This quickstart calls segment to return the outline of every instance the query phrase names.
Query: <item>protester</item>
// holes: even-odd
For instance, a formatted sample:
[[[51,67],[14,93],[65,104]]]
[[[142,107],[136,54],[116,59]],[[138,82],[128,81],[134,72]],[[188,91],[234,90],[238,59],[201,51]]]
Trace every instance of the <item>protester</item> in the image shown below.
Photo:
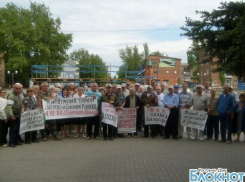
[[[212,140],[213,136],[213,130],[214,132],[214,141],[218,141],[219,131],[219,114],[217,108],[218,98],[216,96],[216,91],[215,89],[211,89],[211,93],[210,106],[210,113],[209,111],[206,127],[207,125],[207,140]]]
[[[164,94],[162,93],[161,88],[162,87],[158,86],[156,88],[156,94],[158,101],[158,107],[164,107],[163,102],[164,98]],[[157,128],[157,135],[159,132],[160,136],[163,136],[164,128],[162,125],[158,125],[156,126]]]
[[[160,87],[161,87],[161,91],[164,95],[165,93],[165,84],[161,84]]]
[[[155,94],[152,90],[153,89],[152,86],[147,86],[147,91],[142,94],[141,101],[141,112],[144,113],[144,107],[155,106],[159,105],[158,104],[157,96]],[[144,124],[144,134],[143,138],[145,138],[149,137],[149,126],[151,129],[151,137],[155,139],[156,137],[156,125],[145,125],[145,121]]]
[[[170,113],[165,127],[164,134],[164,139],[166,139],[170,138],[170,135],[172,135],[172,138],[176,140],[178,140],[178,110],[179,98],[177,94],[173,93],[173,86],[169,86],[168,89],[168,94],[165,94],[164,96],[163,103],[164,107],[169,109],[170,111]]]
[[[193,106],[193,110],[201,111],[205,111],[205,108],[208,108],[208,114],[210,111],[210,99],[207,95],[202,92],[203,90],[203,86],[201,85],[197,85],[196,87],[197,89],[197,93],[194,93],[190,99],[182,108],[187,108]],[[204,132],[203,130],[199,130],[195,128],[192,128],[192,140],[196,140],[199,132],[199,138],[201,141],[205,141],[204,140],[203,136]]]
[[[39,90],[39,86],[37,85],[35,85],[31,88],[33,88],[33,95],[36,99],[37,100]]]
[[[38,94],[38,108],[41,109],[42,109],[42,99],[46,100],[51,99],[52,99],[52,94],[49,90],[48,92],[48,83],[45,82],[41,84],[41,89]],[[56,120],[46,120],[46,125],[47,123],[50,127],[51,133],[53,136],[54,140],[59,140],[62,138],[58,137],[57,130]],[[42,130],[40,130],[42,137],[43,141],[47,141],[47,137],[46,128]]]
[[[140,85],[141,84],[137,83],[135,85],[135,91],[137,96],[139,96],[139,99],[141,97],[142,93],[140,90]]]
[[[121,85],[117,85],[116,88],[116,90],[117,88],[116,93],[114,93],[116,96],[116,100],[117,110],[121,110],[124,107],[125,103],[125,97],[123,93],[121,87],[122,89]],[[118,129],[119,128],[115,127],[113,129],[113,137],[116,138],[117,136],[123,138],[125,138],[123,133],[118,134],[120,133],[118,133]]]
[[[86,124],[86,118],[84,117],[80,117],[82,118],[77,118],[73,120],[73,124],[75,124],[76,130],[76,134],[75,136],[76,138],[79,137],[80,129],[82,129],[82,134],[83,138],[86,138],[85,126]],[[78,93],[73,96],[75,98],[80,98],[85,97],[85,94],[82,92],[84,92],[84,88],[80,87],[78,89]]]
[[[177,83],[175,86],[174,84],[173,93],[174,93],[178,95],[179,93],[179,85]]]
[[[122,85],[121,83],[122,91],[123,93],[125,98],[129,95],[129,91],[126,89],[126,84],[124,82]]]
[[[33,95],[33,90],[32,88],[28,88],[26,91],[27,95],[27,97],[25,97],[22,101],[22,114],[26,111],[34,110],[38,108],[38,103],[37,99]],[[37,131],[27,131],[29,132],[25,132],[25,143],[27,144],[31,144],[31,142],[38,142],[37,137]]]
[[[179,104],[178,121],[178,138],[183,138],[183,134],[184,128],[181,124],[181,110],[182,106],[183,106],[189,101],[191,97],[191,93],[187,92],[187,84],[184,83],[182,86],[182,92],[181,92],[178,94],[179,98]],[[190,139],[192,134],[191,132],[191,128],[190,127],[186,127],[186,131],[187,133],[188,139]]]
[[[140,123],[139,124],[140,112],[140,100],[139,96],[136,95],[136,92],[134,88],[130,88],[129,91],[130,91],[130,95],[126,97],[125,108],[136,108],[137,112],[136,119],[136,132],[134,133],[134,137],[137,138],[138,138],[139,125]],[[128,135],[128,138],[131,138],[132,134],[130,132]]]
[[[231,112],[234,105],[233,101],[234,101],[233,97],[232,96],[229,92],[228,85],[224,85],[223,88],[223,94],[220,95],[218,101],[217,106],[218,104],[218,109],[220,121],[221,139],[220,143],[221,142],[225,142],[228,144],[232,143],[231,142]],[[227,132],[227,136],[226,138],[226,134]]]
[[[233,91],[233,88],[231,87],[229,87],[229,93],[232,95],[233,99],[234,107],[235,105],[235,104],[239,102],[239,97],[237,93]]]
[[[13,92],[8,96],[7,103],[7,108],[8,114],[10,118],[9,123],[10,121],[10,125],[9,142],[9,147],[14,147],[17,145],[22,145],[20,142],[19,135],[20,123],[20,119],[22,107],[22,102],[20,94],[21,94],[22,90],[22,85],[18,83],[16,83],[13,87]]]
[[[210,82],[208,81],[206,81],[205,84],[203,91],[204,95],[205,93],[210,99],[211,97],[211,91]]]
[[[240,94],[239,97],[239,101],[235,106],[233,110],[234,114],[234,115],[232,123],[232,127],[233,133],[236,133],[237,137],[234,141],[239,142],[240,140],[240,136],[243,131],[244,137],[244,143],[245,141],[245,103],[245,96],[244,94]]]
[[[112,85],[110,84],[108,84],[104,87],[106,87],[106,93],[103,95],[102,96],[101,102],[109,103],[115,106],[116,106],[116,101],[117,103],[116,96],[117,95],[112,94]],[[108,140],[113,141],[112,135],[113,130],[113,126],[105,123],[103,123],[103,133],[104,141]],[[108,134],[107,132],[108,130]]]
[[[116,94],[117,90],[117,86],[118,85],[114,84],[112,86],[112,93],[115,94]]]
[[[94,128],[93,135],[94,139],[99,140],[99,135],[100,119],[99,112],[98,113],[96,116],[92,117],[88,117],[87,120],[87,140],[91,139],[92,137],[92,130],[94,124]],[[99,110],[100,112],[101,100],[102,94],[98,91],[98,87],[97,83],[92,83],[91,85],[91,89],[87,91],[86,96],[89,97],[97,98],[97,106],[98,112]]]
[[[1,89],[0,92],[0,146],[4,146],[4,147],[8,146],[7,143],[8,124],[7,111],[6,113],[7,107],[6,91],[5,89]]]
[[[130,86],[130,82],[126,82],[126,88],[128,91],[129,93]],[[125,96],[125,98],[126,98],[126,97]]]
[[[157,91],[156,91],[158,84],[155,82],[153,82],[152,85],[154,94],[156,95]]]

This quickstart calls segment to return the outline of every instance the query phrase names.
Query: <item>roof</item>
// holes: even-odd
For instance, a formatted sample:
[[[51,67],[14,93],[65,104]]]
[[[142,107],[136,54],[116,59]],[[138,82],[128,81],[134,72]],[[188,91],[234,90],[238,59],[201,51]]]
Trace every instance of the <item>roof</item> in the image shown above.
[[[76,66],[76,64],[77,66],[76,61],[70,60],[67,61],[63,63],[69,65],[73,66]]]
[[[150,54],[148,57],[149,58],[151,56],[162,58],[166,58],[177,59],[181,60],[183,59],[171,57],[165,56],[158,56]]]

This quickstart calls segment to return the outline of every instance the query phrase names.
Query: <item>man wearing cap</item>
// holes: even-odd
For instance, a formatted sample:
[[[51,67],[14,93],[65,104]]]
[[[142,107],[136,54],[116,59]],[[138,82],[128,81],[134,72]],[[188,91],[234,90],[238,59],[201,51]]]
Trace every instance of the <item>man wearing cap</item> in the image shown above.
[[[126,98],[129,94],[129,90],[126,89],[126,84],[124,83],[120,86],[122,87],[122,91],[125,97]]]
[[[140,84],[139,83],[135,83],[135,92],[138,97],[139,95],[139,99],[141,97],[142,93],[140,91]]]
[[[112,86],[112,93],[115,94],[117,93],[117,86],[118,85],[114,84]]]
[[[117,106],[118,111],[119,110],[123,108],[125,104],[125,97],[123,93],[121,87],[122,89],[121,85],[116,85],[117,90],[115,94],[116,96],[117,104],[116,102]],[[115,127],[113,129],[113,137],[117,137],[118,136],[122,138],[126,138],[124,136],[124,134],[118,134],[118,129],[119,128]]]
[[[172,138],[176,140],[178,140],[178,112],[179,98],[177,94],[173,93],[173,86],[169,86],[168,90],[168,94],[165,94],[164,96],[163,103],[164,107],[169,109],[170,110],[170,114],[167,121],[165,128],[164,133],[165,134],[164,139],[166,139],[170,138],[170,135],[172,135]]]
[[[115,106],[116,106],[117,101],[116,99],[116,95],[114,94],[112,94],[112,85],[110,84],[106,84],[106,92],[103,96],[102,94],[101,104],[103,102],[109,103]],[[113,141],[112,135],[113,133],[113,126],[105,123],[103,123],[103,133],[104,141],[105,141],[109,138],[110,141]],[[108,130],[108,134],[107,132]]]
[[[92,127],[94,124],[94,133],[93,131],[94,138],[98,140],[99,138],[99,133],[100,121],[100,117],[98,112],[98,115],[93,117],[88,117],[87,120],[87,139],[91,139],[92,135]],[[98,91],[98,87],[97,83],[92,83],[91,85],[91,89],[87,91],[86,96],[86,97],[90,97],[97,98],[97,103],[98,111],[100,111],[101,101],[102,93]]]
[[[184,128],[181,124],[181,110],[182,106],[183,106],[188,102],[191,97],[191,93],[187,92],[187,85],[185,82],[182,86],[182,92],[181,92],[178,94],[179,98],[179,111],[178,115],[179,113],[178,120],[178,138],[183,138],[183,134]],[[186,130],[187,134],[189,140],[191,136],[191,129],[190,127],[186,127]]]
[[[129,92],[130,87],[130,83],[128,81],[126,84],[126,88]]]
[[[157,97],[153,92],[152,90],[152,86],[148,86],[147,89],[147,91],[142,94],[141,101],[141,112],[144,113],[144,107],[155,106],[159,105],[158,104],[158,100]],[[151,130],[151,134],[152,138],[156,138],[156,125],[146,125],[145,124],[144,122],[144,134],[143,138],[149,137],[149,126],[150,126]]]
[[[179,92],[179,85],[175,84],[177,85],[174,85],[174,88],[173,93],[177,94],[178,96]]]
[[[205,108],[208,108],[208,114],[210,110],[210,99],[207,95],[202,92],[203,91],[203,87],[202,85],[198,85],[196,86],[197,90],[197,93],[194,93],[190,99],[182,108],[187,108],[193,106],[193,110],[201,111],[205,111]],[[198,129],[192,128],[192,140],[196,140],[198,133]],[[202,142],[204,140],[203,136],[204,132],[203,130],[199,130],[199,138]]]

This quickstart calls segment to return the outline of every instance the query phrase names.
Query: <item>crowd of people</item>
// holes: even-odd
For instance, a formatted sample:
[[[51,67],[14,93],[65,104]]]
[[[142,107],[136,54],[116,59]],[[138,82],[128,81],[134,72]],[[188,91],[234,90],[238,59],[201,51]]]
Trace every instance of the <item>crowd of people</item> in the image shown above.
[[[99,140],[100,131],[102,133],[104,141],[108,140],[112,141],[118,137],[125,138],[138,137],[140,132],[142,132],[142,138],[146,138],[150,136],[154,139],[158,136],[162,136],[164,140],[171,137],[176,140],[183,138],[184,132],[184,128],[181,124],[181,109],[185,108],[194,110],[207,112],[208,117],[204,131],[193,128],[186,127],[186,132],[188,139],[195,140],[212,140],[221,142],[232,143],[232,134],[236,134],[237,138],[233,141],[239,142],[241,133],[245,134],[245,96],[243,93],[237,96],[228,85],[224,85],[221,93],[217,98],[216,89],[210,87],[210,82],[206,81],[204,86],[197,84],[195,94],[188,91],[187,84],[170,86],[155,83],[145,86],[138,83],[132,84],[128,83],[124,83],[120,85],[113,84],[109,84],[99,87],[97,83],[91,83],[90,86],[78,87],[72,82],[66,87],[60,84],[56,85],[50,85],[44,81],[40,86],[36,85],[24,91],[22,84],[16,83],[13,87],[13,92],[8,94],[5,88],[0,90],[0,145],[3,146],[15,147],[24,143],[29,144],[33,142],[46,141],[51,137],[55,140],[60,140],[66,137],[75,137],[77,138],[81,136],[89,140],[93,138]],[[97,116],[89,117],[71,118],[51,120],[46,120],[45,128],[39,131],[41,136],[37,138],[37,131],[32,131],[24,133],[24,138],[19,134],[21,114],[28,110],[42,109],[42,99],[46,100],[60,98],[73,98],[88,97],[97,98],[98,112]],[[137,112],[136,127],[136,132],[127,134],[127,136],[123,133],[118,133],[117,127],[101,122],[102,116],[101,107],[102,101],[114,105],[119,110],[123,108],[136,108]],[[169,108],[170,112],[166,126],[151,124],[153,125],[145,125],[144,118],[144,107],[150,107],[155,106]],[[75,135],[71,135],[73,126],[75,126]],[[219,141],[219,131],[222,135]],[[7,138],[9,133],[9,141]],[[204,139],[204,135],[208,136]]]

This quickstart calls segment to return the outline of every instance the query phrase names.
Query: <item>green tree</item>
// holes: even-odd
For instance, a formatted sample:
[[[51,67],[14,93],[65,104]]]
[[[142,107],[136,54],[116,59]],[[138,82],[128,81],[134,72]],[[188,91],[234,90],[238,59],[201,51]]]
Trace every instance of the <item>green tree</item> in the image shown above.
[[[70,58],[74,61],[78,61],[80,66],[80,77],[83,78],[106,78],[106,72],[107,70],[105,62],[103,62],[102,57],[101,59],[98,55],[90,54],[88,53],[90,52],[84,49],[77,49],[79,50],[75,50],[70,54]]]
[[[146,59],[149,55],[150,51],[150,50],[147,43],[145,43],[143,44],[144,50],[143,54],[142,52],[144,58]]]
[[[30,8],[26,9],[18,6],[12,3],[8,3],[6,7],[0,8],[0,35],[1,39],[0,44],[0,52],[4,52],[4,58],[6,65],[6,69],[12,72],[16,70],[22,75],[18,76],[15,80],[22,83],[27,84],[29,79],[31,76],[31,66],[34,65],[46,64],[53,65],[61,65],[68,57],[66,52],[71,45],[72,41],[72,35],[62,33],[60,27],[62,21],[58,18],[54,19],[48,7],[43,4],[39,4],[30,2]]]
[[[199,81],[199,75],[198,77],[199,69],[199,52],[201,48],[200,47],[198,43],[194,42],[193,43],[191,47],[190,46],[187,52],[188,68],[193,71],[191,79],[198,81]]]
[[[122,60],[123,65],[119,67],[118,77],[121,78],[125,78],[125,72],[124,73],[119,71],[125,71],[125,66],[126,64],[128,72],[129,71],[136,71],[138,70],[140,65],[143,58],[143,54],[140,54],[138,50],[138,47],[136,45],[132,47],[126,46],[126,48],[122,49],[119,50],[119,55]],[[128,76],[134,75],[136,74],[128,74]]]
[[[168,56],[168,55],[162,52],[162,53],[158,50],[153,52],[152,51],[151,55],[160,56]]]
[[[245,76],[245,65],[244,67],[245,59],[245,33],[244,29],[245,21],[245,3],[241,2],[223,2],[219,8],[211,12],[203,11],[196,11],[197,14],[200,14],[202,20],[193,20],[189,18],[186,18],[186,25],[180,28],[185,31],[184,35],[195,42],[200,43],[201,49],[205,50],[206,54],[209,55],[209,59],[202,61],[205,62],[212,62],[212,58],[216,57],[219,60],[213,64],[217,64],[217,68],[212,71],[217,72],[223,72],[226,74],[235,75],[240,78]]]

